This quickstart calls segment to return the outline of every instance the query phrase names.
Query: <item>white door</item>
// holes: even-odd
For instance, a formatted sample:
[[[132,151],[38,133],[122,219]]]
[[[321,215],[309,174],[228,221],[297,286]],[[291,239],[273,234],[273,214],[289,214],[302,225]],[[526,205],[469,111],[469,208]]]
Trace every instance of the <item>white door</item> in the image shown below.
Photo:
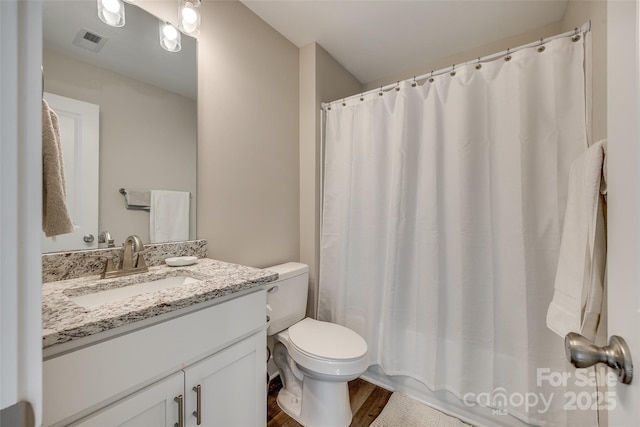
[[[184,381],[184,374],[179,372],[134,394],[119,401],[71,425],[77,427],[113,426],[126,427],[173,427],[178,424],[180,399],[183,395]]]
[[[608,330],[609,336],[618,335],[624,338],[628,344],[636,367],[635,377],[630,385],[617,384],[609,390],[614,393],[615,403],[609,412],[609,425],[615,427],[640,426],[640,373],[637,368],[640,364],[640,125],[640,48],[639,29],[640,9],[637,1],[609,1],[607,17],[608,36],[608,189]]]
[[[185,425],[189,427],[193,426],[212,427],[218,426],[237,427],[263,426],[266,422],[266,336],[264,332],[252,336],[208,358],[185,369],[185,374],[186,416]],[[192,414],[198,410],[197,393],[193,388],[200,386],[200,409],[201,423],[197,423],[197,418]]]
[[[38,121],[41,116],[42,11],[40,1],[0,1],[0,124],[0,412],[22,401],[30,402],[36,419],[35,425],[42,425],[42,383],[41,268],[39,264],[40,255],[41,205],[41,164],[40,159],[42,135]]]
[[[42,232],[42,252],[53,252],[83,249],[94,249],[98,247],[98,180],[99,158],[99,106],[81,101],[45,92],[44,97],[50,106],[58,116],[63,157],[67,199],[67,204],[74,226],[74,232],[48,239]]]

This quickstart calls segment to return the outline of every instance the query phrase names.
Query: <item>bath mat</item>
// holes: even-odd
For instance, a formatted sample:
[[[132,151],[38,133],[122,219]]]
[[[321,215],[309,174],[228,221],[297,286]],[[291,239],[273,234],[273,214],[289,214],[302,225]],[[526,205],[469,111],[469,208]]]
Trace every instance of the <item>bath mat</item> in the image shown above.
[[[449,416],[426,405],[402,393],[394,392],[378,417],[373,422],[369,427],[468,427],[469,425],[454,417]]]

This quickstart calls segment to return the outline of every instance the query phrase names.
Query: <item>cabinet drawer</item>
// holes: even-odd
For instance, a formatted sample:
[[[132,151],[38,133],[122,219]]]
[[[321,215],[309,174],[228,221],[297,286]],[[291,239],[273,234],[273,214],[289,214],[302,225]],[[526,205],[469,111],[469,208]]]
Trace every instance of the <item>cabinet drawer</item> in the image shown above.
[[[44,361],[43,368],[44,405],[43,413],[44,425],[49,426],[93,412],[101,407],[137,390],[219,350],[265,327],[265,292],[261,289],[253,293],[204,309],[197,311],[78,350]]]

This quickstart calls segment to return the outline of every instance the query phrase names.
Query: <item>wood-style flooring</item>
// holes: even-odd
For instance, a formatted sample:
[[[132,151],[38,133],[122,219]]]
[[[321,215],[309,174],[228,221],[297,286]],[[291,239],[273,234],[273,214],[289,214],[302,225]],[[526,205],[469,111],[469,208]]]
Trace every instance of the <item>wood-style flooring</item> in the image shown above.
[[[349,382],[349,391],[353,418],[350,427],[366,427],[370,425],[380,413],[393,393],[389,391],[360,379],[357,379]],[[282,384],[279,377],[270,382],[267,403],[267,427],[299,427],[302,425],[295,421],[280,409],[276,401],[278,392],[281,388]]]

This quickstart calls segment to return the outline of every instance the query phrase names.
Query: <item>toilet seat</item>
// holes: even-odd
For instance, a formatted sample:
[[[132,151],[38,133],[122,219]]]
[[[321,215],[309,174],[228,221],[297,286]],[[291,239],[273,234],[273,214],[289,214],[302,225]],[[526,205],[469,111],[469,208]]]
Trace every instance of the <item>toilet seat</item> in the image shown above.
[[[355,374],[359,375],[368,368],[367,345],[363,338],[353,331],[345,327],[331,323],[319,321],[309,318],[305,318],[288,329],[278,334],[277,338],[285,343],[291,358],[305,371],[332,376],[350,376]]]
[[[367,350],[367,345],[363,338],[355,332],[341,325],[316,320],[309,318],[305,318],[289,328],[289,335],[291,343],[300,351],[311,357],[330,360],[345,361],[357,359],[366,354]]]

